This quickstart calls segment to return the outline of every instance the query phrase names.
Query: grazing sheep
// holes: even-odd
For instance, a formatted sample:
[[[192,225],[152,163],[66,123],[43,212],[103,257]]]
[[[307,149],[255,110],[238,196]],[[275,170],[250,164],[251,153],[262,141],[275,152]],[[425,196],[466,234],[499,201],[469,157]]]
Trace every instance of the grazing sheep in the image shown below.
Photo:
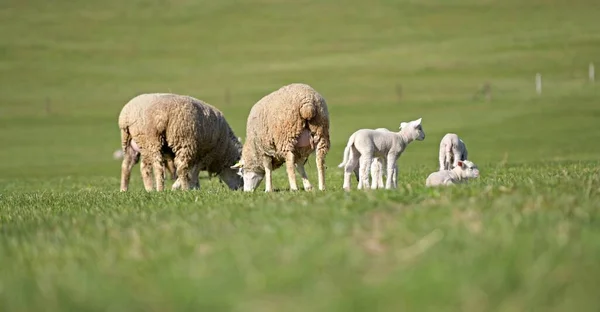
[[[457,166],[459,160],[467,160],[468,154],[467,149],[463,141],[456,134],[452,133],[447,133],[442,139],[440,143],[439,156],[439,170],[449,170]]]
[[[479,171],[477,166],[472,162],[468,160],[460,160],[457,162],[457,166],[450,170],[442,170],[432,173],[427,177],[426,182],[426,186],[430,187],[434,186],[459,184],[465,182],[469,179],[479,177]]]
[[[272,191],[272,171],[280,167],[285,163],[290,187],[292,191],[298,190],[294,168],[301,174],[304,190],[311,190],[312,186],[306,174],[304,166],[310,154],[316,151],[316,162],[318,174],[318,184],[319,190],[325,190],[325,157],[330,147],[329,128],[329,116],[326,101],[317,91],[307,84],[293,83],[282,87],[261,98],[251,109],[247,120],[246,140],[243,147],[242,160],[232,168],[238,168],[244,180],[244,191],[254,191],[264,178],[266,192]]]
[[[421,141],[425,139],[425,133],[422,128],[421,123],[422,119],[420,118],[409,122],[401,122],[400,132],[387,132],[368,129],[362,129],[356,132],[353,138],[349,139],[347,144],[350,148],[344,153],[343,163],[345,167],[343,187],[346,190],[350,190],[350,176],[357,165],[360,165],[359,186],[361,183],[364,188],[369,188],[368,179],[368,166],[371,164],[374,157],[381,157],[386,158],[387,175],[386,180],[386,190],[396,186],[393,181],[395,176],[397,179],[397,160],[407,147],[409,143],[415,140]]]
[[[373,180],[371,188],[382,188],[384,187],[382,171],[382,167],[386,167],[386,158],[374,157],[370,169],[371,177]],[[357,165],[354,170],[355,176],[357,181],[359,181],[359,168]],[[391,132],[388,128],[376,128],[375,131]],[[351,146],[346,146],[344,152],[345,156]],[[343,168],[346,163],[343,162],[338,165],[339,168]],[[354,136],[358,130],[350,136],[349,140],[353,140]],[[362,188],[362,184],[359,183],[358,188],[360,189]],[[393,183],[396,184],[396,180],[393,176]]]
[[[185,190],[199,187],[198,174],[200,170],[205,170],[212,174],[218,175],[223,182],[231,189],[238,189],[242,184],[242,179],[237,174],[236,170],[229,168],[239,160],[242,146],[221,112],[216,108],[195,98],[189,96],[167,93],[150,93],[136,96],[124,106],[119,117],[119,126],[121,130],[121,141],[124,152],[128,154],[131,147],[130,141],[135,139],[141,154],[141,170],[145,188],[148,192],[154,189],[150,172],[153,168],[157,191],[162,191],[164,187],[164,173],[163,161],[164,155],[168,153],[173,155],[177,174],[177,179],[172,188]],[[122,169],[122,178],[126,169],[125,160]]]

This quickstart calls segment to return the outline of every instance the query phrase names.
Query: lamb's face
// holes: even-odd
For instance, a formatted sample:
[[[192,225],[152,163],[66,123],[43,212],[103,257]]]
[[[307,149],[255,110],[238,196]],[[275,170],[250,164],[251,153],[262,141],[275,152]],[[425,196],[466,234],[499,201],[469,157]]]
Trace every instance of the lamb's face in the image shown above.
[[[221,180],[222,181],[232,190],[237,190],[242,187],[243,183],[243,179],[242,178],[238,173],[238,169],[228,168],[226,168],[221,172],[219,176]]]
[[[422,118],[419,118],[419,119],[408,122],[402,122],[400,128],[400,129],[405,131],[413,140],[423,141],[425,138],[425,133],[421,124]]]
[[[460,161],[458,162],[458,166],[462,169],[462,173],[463,177],[468,179],[473,178],[478,178],[479,176],[479,171],[477,166],[472,162],[468,160],[463,160],[465,161]]]

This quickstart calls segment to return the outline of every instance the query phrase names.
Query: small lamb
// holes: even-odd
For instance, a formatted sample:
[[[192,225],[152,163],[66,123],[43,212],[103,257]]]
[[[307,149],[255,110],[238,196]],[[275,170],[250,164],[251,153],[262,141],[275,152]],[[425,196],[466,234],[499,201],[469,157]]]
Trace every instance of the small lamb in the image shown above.
[[[387,162],[384,158],[375,157],[372,162],[370,169],[372,181],[372,185],[371,188],[383,188],[384,186],[382,172],[382,167],[385,167]],[[357,166],[354,170],[355,176],[358,182],[359,180],[359,167]],[[376,131],[389,132],[393,132],[386,128],[377,128]],[[350,136],[349,140],[354,140],[355,133],[363,129],[359,129]],[[349,152],[350,146],[346,146],[344,152],[344,156]],[[338,168],[343,168],[345,165],[344,161],[338,165]],[[362,184],[358,184],[358,189],[362,189]],[[396,180],[394,179],[393,183],[395,184]]]
[[[368,182],[369,178],[368,173],[369,166],[372,164],[373,158],[378,157],[385,158],[387,170],[386,183],[385,189],[390,189],[395,186],[393,181],[397,178],[397,160],[404,151],[410,142],[416,140],[421,141],[425,139],[425,133],[421,125],[422,118],[408,122],[401,123],[399,132],[389,132],[366,129],[362,129],[353,134],[346,145],[351,148],[345,149],[344,158],[342,163],[345,167],[343,186],[344,190],[350,190],[350,176],[358,164],[360,166],[359,185],[366,189],[370,187]]]
[[[447,133],[442,139],[440,143],[439,156],[439,170],[449,170],[457,166],[458,161],[463,161],[468,159],[468,155],[467,149],[464,143],[456,134],[452,133]]]
[[[426,182],[426,187],[440,186],[444,186],[463,183],[472,178],[479,178],[479,171],[477,166],[472,162],[468,160],[460,160],[457,162],[457,166],[450,170],[442,170],[432,173],[427,177]]]

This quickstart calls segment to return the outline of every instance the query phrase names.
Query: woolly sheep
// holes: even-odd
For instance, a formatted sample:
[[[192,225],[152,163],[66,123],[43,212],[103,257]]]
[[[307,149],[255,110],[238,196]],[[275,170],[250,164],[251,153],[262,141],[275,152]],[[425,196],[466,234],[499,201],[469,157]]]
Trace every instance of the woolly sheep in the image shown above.
[[[265,178],[265,192],[273,191],[272,182],[272,171],[280,167],[285,163],[290,187],[292,191],[298,190],[294,166],[301,176],[303,184],[305,190],[311,190],[312,186],[306,174],[304,166],[310,154],[316,151],[316,162],[318,174],[318,190],[325,190],[325,157],[330,147],[329,126],[329,116],[326,101],[317,91],[307,84],[293,83],[282,87],[261,98],[251,109],[247,120],[246,135],[246,140],[243,148],[241,161],[232,168],[238,168],[244,180],[244,191],[254,191]]]
[[[440,143],[439,156],[439,170],[449,170],[457,166],[459,160],[467,160],[468,156],[467,148],[462,140],[456,134],[452,133],[447,133],[442,139]]]
[[[397,160],[407,147],[409,143],[415,140],[421,141],[425,139],[425,133],[421,125],[422,118],[408,122],[401,123],[399,132],[386,132],[367,129],[362,129],[358,131],[353,138],[349,139],[347,144],[350,148],[344,154],[343,163],[345,167],[343,186],[344,190],[350,190],[350,176],[357,165],[360,165],[359,186],[361,183],[363,188],[369,188],[368,179],[368,165],[371,164],[374,157],[382,157],[386,158],[387,175],[385,189],[390,189],[396,186],[393,181],[395,176],[397,179]]]
[[[216,108],[202,101],[190,96],[167,93],[149,93],[139,95],[130,100],[123,108],[119,117],[119,126],[121,130],[121,143],[126,155],[129,151],[131,139],[139,145],[141,154],[141,171],[145,189],[149,191],[154,189],[152,178],[150,172],[153,168],[157,192],[164,189],[163,159],[166,151],[173,154],[177,175],[177,179],[172,188],[185,190],[199,187],[198,178],[198,173],[202,169],[219,176],[221,180],[231,189],[238,189],[242,184],[242,180],[231,167],[240,159],[242,146],[221,112]]]
[[[477,166],[472,162],[468,160],[457,160],[457,166],[450,170],[442,170],[432,173],[427,177],[426,182],[426,187],[439,186],[443,186],[463,183],[470,179],[479,177],[479,171]]]
[[[384,187],[382,171],[382,167],[386,167],[387,162],[385,158],[381,157],[374,157],[370,169],[371,177],[373,180],[371,188],[382,188]],[[357,165],[354,170],[355,176],[357,181],[359,181],[359,168]],[[392,132],[392,131],[386,128],[376,128],[375,131]],[[349,140],[353,140],[354,135],[359,131],[357,130],[350,136]],[[346,146],[344,152],[345,156],[348,152],[350,146]],[[344,161],[337,166],[342,169],[345,165]],[[359,183],[358,188],[360,189],[362,188],[362,184]],[[396,183],[395,177],[393,177],[393,183]]]

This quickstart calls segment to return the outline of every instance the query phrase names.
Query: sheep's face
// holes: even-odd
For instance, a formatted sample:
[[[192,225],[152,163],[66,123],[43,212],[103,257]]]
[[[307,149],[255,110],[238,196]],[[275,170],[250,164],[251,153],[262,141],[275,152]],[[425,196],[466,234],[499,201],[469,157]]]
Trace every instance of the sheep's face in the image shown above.
[[[243,183],[243,181],[242,177],[238,174],[238,170],[233,168],[225,168],[220,174],[219,176],[221,180],[222,181],[232,190],[237,190],[242,187]]]
[[[249,170],[244,169],[243,162],[240,161],[235,165],[231,167],[231,168],[236,170],[239,177],[243,178],[243,190],[246,192],[251,192],[255,190],[259,186],[262,181],[264,177],[264,173],[256,172]]]
[[[478,178],[479,176],[479,171],[477,166],[472,162],[468,160],[463,160],[465,161],[460,161],[459,160],[458,165],[462,170],[462,174],[464,178]]]
[[[419,119],[408,122],[402,122],[400,126],[400,130],[405,132],[408,136],[414,140],[423,141],[425,138],[425,133],[421,124],[422,118],[419,118]]]

